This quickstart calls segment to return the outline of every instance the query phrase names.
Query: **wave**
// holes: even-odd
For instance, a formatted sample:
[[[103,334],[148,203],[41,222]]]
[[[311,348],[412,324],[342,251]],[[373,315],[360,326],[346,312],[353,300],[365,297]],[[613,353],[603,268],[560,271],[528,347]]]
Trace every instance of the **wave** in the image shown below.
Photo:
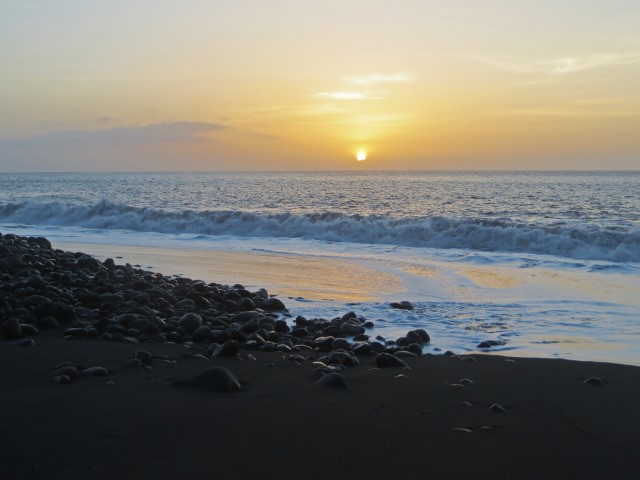
[[[89,206],[59,202],[46,203],[26,201],[0,205],[0,222],[35,225],[70,226],[99,229],[167,233],[185,233],[199,235],[227,235],[245,237],[295,238],[370,244],[388,244],[412,247],[453,248],[490,251],[544,254],[587,260],[605,260],[615,262],[640,262],[640,230],[629,228],[607,229],[594,225],[548,225],[519,222],[507,219],[484,219],[437,217],[413,218],[395,218],[377,215],[349,215],[337,212],[325,212],[305,214],[220,210],[210,211],[183,210],[179,211],[134,207],[111,202],[105,199]]]

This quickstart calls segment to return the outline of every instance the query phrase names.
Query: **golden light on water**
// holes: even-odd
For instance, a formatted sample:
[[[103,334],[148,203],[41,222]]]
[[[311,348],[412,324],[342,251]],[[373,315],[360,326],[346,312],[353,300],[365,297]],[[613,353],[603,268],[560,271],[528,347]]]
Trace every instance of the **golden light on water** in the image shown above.
[[[367,155],[366,151],[362,150],[359,150],[356,155],[356,159],[359,161],[365,161],[367,157]]]

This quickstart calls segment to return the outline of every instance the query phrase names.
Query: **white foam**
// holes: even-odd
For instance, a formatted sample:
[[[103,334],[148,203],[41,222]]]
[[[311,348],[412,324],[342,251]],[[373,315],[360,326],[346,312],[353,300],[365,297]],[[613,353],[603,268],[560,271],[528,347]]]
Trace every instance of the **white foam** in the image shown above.
[[[317,240],[332,242],[445,249],[465,249],[483,252],[512,252],[551,255],[583,260],[601,259],[616,262],[640,262],[640,230],[637,225],[630,224],[624,229],[608,229],[596,225],[524,223],[507,219],[495,220],[444,217],[396,218],[380,215],[350,215],[334,212],[301,214],[287,213],[262,213],[247,211],[219,210],[174,210],[134,207],[116,203],[104,199],[93,205],[88,205],[58,202],[42,203],[32,200],[0,205],[0,222],[5,225],[77,227],[92,229],[189,235],[197,241],[200,235]]]

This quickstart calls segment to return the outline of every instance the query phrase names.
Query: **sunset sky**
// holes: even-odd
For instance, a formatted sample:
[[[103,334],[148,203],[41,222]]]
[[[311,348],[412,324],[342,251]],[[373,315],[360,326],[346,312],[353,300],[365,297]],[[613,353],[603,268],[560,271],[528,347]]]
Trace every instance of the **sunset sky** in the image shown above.
[[[306,1],[294,0],[1,0],[0,17],[0,171],[243,170],[396,169],[640,169],[640,0],[461,0],[438,1],[340,0]],[[355,161],[358,150],[367,151],[367,161]]]

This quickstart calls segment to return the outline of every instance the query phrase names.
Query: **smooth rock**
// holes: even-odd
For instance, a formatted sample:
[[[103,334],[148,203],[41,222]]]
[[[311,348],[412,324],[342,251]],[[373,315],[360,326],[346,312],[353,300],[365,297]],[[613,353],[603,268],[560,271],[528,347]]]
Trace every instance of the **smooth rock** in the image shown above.
[[[586,384],[598,386],[603,386],[607,384],[601,379],[601,378],[593,376],[583,380],[583,383]]]
[[[285,311],[287,310],[283,302],[277,298],[273,297],[269,297],[263,301],[263,309],[270,311]]]
[[[323,386],[344,389],[348,388],[348,385],[346,379],[342,374],[336,372],[332,372],[324,375],[317,380],[316,383]]]
[[[81,376],[90,376],[101,377],[108,376],[110,372],[106,369],[102,367],[96,366],[92,367],[89,367],[81,371]]]
[[[65,375],[57,375],[59,376],[55,376],[53,380],[55,383],[63,385],[71,383],[71,378]]]
[[[8,339],[17,339],[21,338],[23,334],[21,324],[17,318],[10,318],[3,323],[0,327],[0,332],[3,338]]]
[[[212,355],[215,357],[232,357],[238,354],[239,348],[239,342],[235,340],[229,340],[218,346],[214,351]]]
[[[401,301],[400,303],[396,302],[390,303],[390,306],[395,309],[411,310],[415,309],[412,303],[408,301]]]
[[[212,367],[204,372],[195,376],[185,379],[183,379],[172,382],[172,385],[188,388],[192,388],[207,391],[223,393],[229,393],[241,391],[241,386],[235,375],[225,368],[221,367]]]
[[[385,353],[381,353],[376,356],[376,365],[380,368],[404,368],[409,366],[405,362],[393,355]]]
[[[179,321],[179,325],[183,327],[188,333],[193,333],[203,324],[202,317],[198,314],[190,312],[185,314],[181,317]]]

